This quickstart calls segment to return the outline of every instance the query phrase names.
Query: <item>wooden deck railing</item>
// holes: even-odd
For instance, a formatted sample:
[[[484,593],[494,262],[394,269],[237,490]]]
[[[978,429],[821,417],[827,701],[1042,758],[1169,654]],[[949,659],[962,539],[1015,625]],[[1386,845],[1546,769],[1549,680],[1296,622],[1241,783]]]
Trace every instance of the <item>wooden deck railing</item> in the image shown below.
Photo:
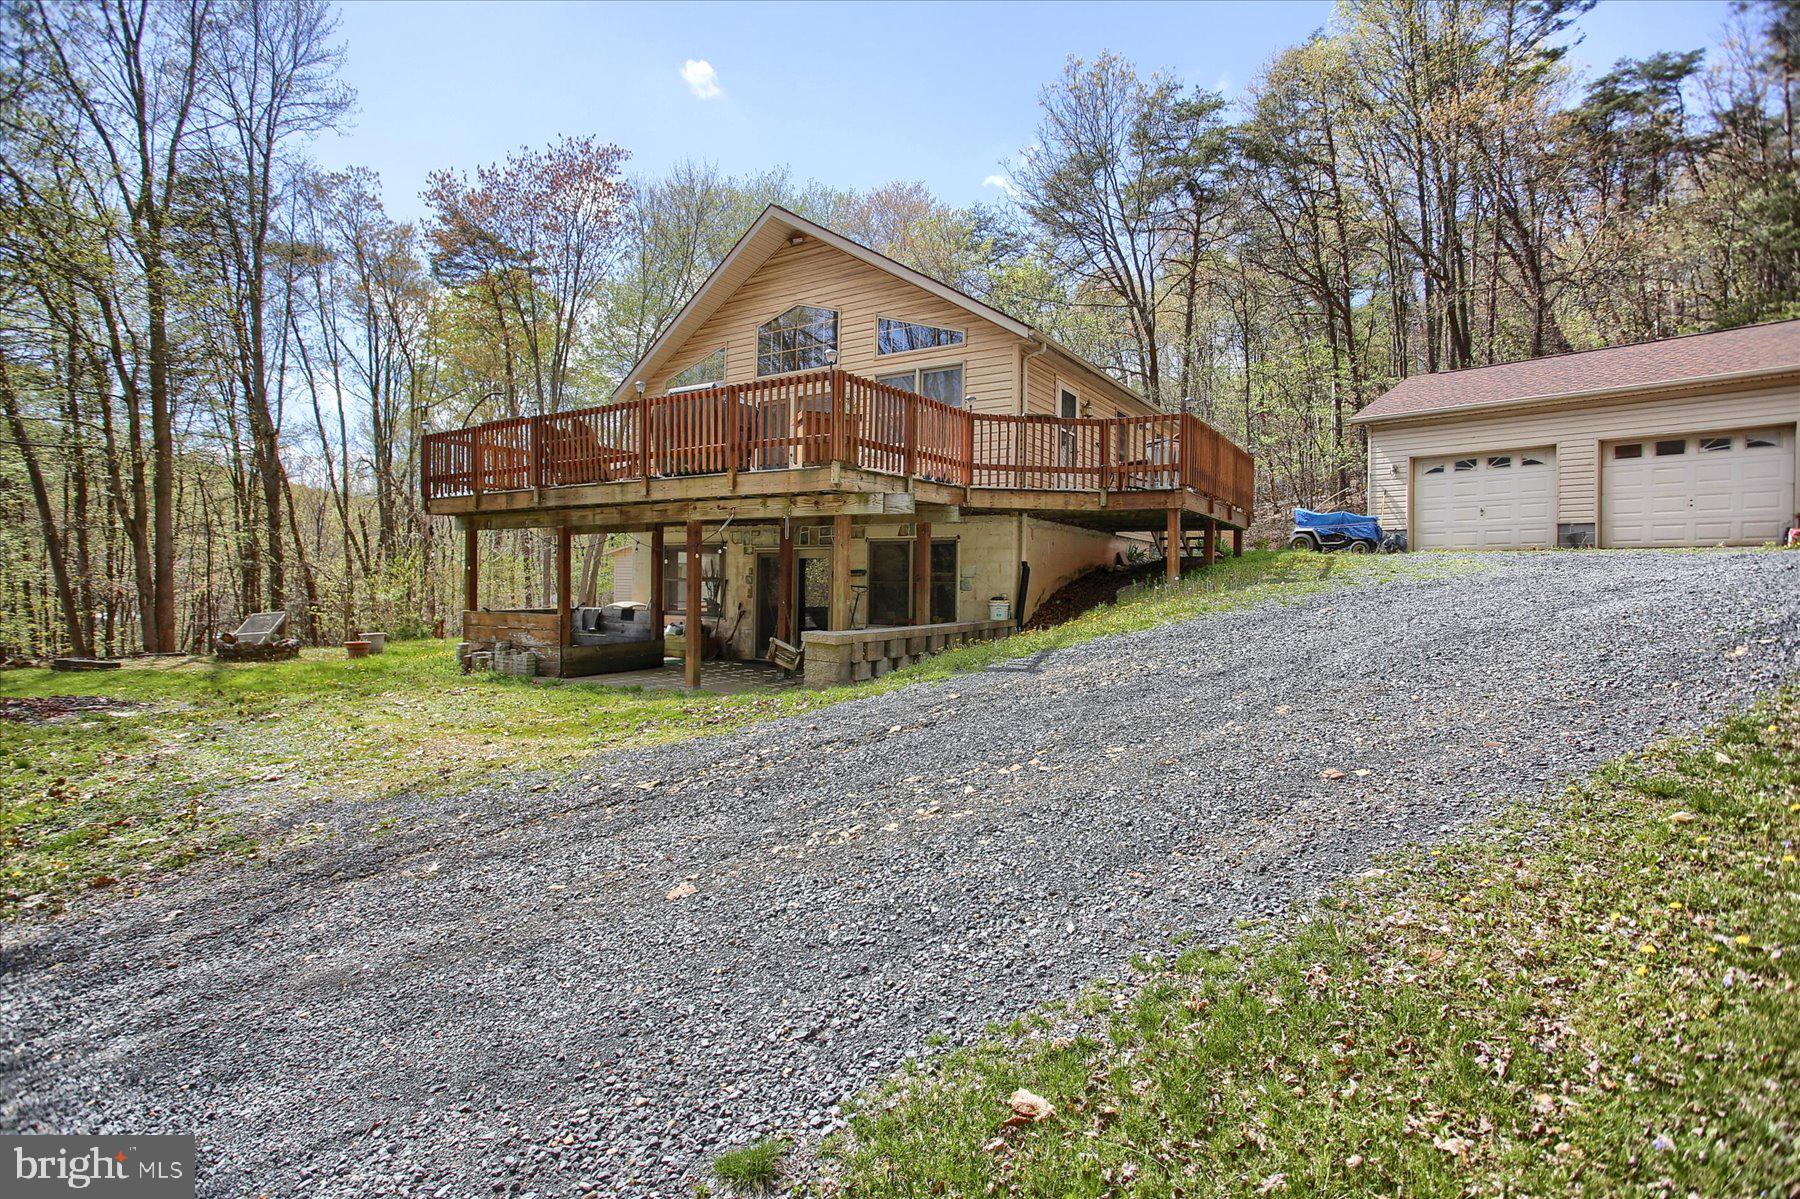
[[[1196,417],[1183,414],[1102,419],[977,414],[837,369],[648,397],[546,416],[512,418],[426,436],[421,464],[425,499],[619,481],[745,472],[842,463],[873,471],[976,488],[1077,491],[1191,490],[1248,512],[1253,500],[1251,455]]]

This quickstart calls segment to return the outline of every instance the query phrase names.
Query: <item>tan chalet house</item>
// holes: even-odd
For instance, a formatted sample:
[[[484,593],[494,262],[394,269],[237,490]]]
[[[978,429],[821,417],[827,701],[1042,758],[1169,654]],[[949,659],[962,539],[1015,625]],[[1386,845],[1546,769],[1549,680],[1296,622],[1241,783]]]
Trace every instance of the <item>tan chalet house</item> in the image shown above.
[[[1108,375],[1015,318],[780,207],[766,208],[603,407],[494,422],[426,436],[421,479],[428,512],[455,516],[466,537],[464,649],[529,645],[549,674],[576,675],[661,664],[665,628],[680,628],[689,685],[698,685],[702,656],[763,659],[776,641],[804,652],[807,681],[820,684],[874,675],[946,645],[1004,634],[1070,577],[1158,540],[1178,548],[1192,539],[1210,560],[1223,530],[1238,553],[1253,501],[1251,456],[1195,416],[1160,412]],[[559,604],[554,610],[493,612],[477,610],[480,530],[558,529]],[[632,547],[614,560],[624,593],[605,611],[570,605],[571,538],[629,532]]]
[[[1800,419],[1800,321],[1786,321],[1409,378],[1351,418],[1367,429],[1369,491],[1374,515],[1389,529],[1407,529],[1412,549],[1749,545],[1782,540],[1800,520],[1796,434]]]

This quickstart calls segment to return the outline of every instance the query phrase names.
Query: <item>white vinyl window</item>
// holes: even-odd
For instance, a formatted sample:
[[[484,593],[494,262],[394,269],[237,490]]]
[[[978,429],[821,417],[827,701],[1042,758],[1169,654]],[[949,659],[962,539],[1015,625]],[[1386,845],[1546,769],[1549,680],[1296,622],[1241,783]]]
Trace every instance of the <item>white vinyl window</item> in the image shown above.
[[[1078,393],[1071,388],[1059,386],[1058,393],[1058,408],[1060,418],[1071,420],[1079,417],[1080,406]],[[1059,431],[1059,445],[1063,464],[1072,465],[1076,456],[1078,444],[1078,435],[1074,427],[1064,425]]]
[[[882,355],[903,353],[923,349],[962,345],[965,340],[964,331],[880,317],[878,321],[878,354]]]
[[[678,372],[667,380],[666,389],[671,392],[722,383],[725,377],[726,351],[723,347]]]
[[[914,393],[953,407],[962,407],[966,404],[963,392],[963,369],[961,364],[947,366],[924,368],[911,371],[891,373],[877,376],[875,381],[883,385]]]

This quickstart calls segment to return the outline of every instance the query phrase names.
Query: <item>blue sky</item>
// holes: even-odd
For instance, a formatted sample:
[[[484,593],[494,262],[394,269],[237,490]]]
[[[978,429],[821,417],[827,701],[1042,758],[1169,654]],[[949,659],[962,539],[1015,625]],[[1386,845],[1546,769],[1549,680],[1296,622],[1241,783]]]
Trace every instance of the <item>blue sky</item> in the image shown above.
[[[468,169],[565,134],[596,134],[632,151],[631,171],[654,174],[685,158],[712,161],[733,174],[787,164],[796,177],[856,188],[916,177],[953,204],[998,198],[990,179],[1033,134],[1039,88],[1058,74],[1066,57],[1116,50],[1146,69],[1167,69],[1185,81],[1234,93],[1277,51],[1324,25],[1331,10],[1326,2],[1174,4],[551,4],[352,0],[341,8],[348,80],[359,92],[359,110],[346,134],[321,139],[314,152],[328,166],[366,165],[380,173],[389,210],[400,219],[417,219],[426,175],[441,166]],[[1605,0],[1586,18],[1576,60],[1604,67],[1622,56],[1716,45],[1730,15],[1728,0]]]

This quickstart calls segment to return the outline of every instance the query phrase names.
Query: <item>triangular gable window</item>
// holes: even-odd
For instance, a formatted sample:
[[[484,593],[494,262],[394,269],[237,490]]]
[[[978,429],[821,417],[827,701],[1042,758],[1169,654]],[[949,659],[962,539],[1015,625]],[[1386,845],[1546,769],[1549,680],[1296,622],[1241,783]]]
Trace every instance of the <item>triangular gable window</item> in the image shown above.
[[[717,384],[725,381],[726,351],[721,348],[668,378],[666,388],[669,392]]]

